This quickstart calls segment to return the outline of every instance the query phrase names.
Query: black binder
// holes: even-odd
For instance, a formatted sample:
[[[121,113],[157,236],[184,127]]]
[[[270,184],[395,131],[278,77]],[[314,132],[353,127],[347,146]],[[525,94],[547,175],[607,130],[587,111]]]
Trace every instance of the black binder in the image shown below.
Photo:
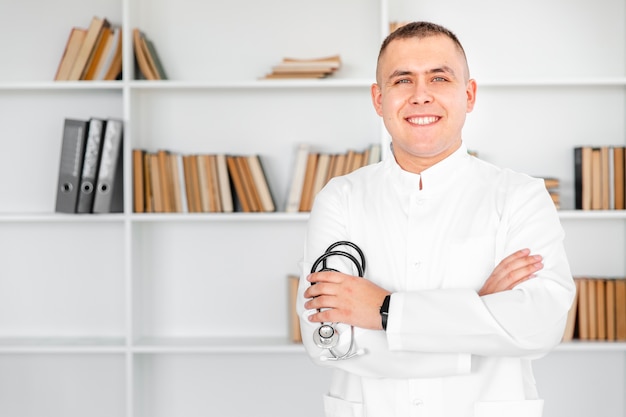
[[[83,162],[88,126],[88,122],[83,120],[65,119],[60,160],[57,193],[55,212],[68,213],[76,213]]]
[[[121,120],[112,119],[108,119],[106,124],[97,183],[95,193],[93,207],[93,213],[117,213],[123,211],[123,124]]]
[[[105,119],[91,118],[89,122],[88,132],[83,164],[80,190],[78,198],[77,213],[90,213],[92,212],[98,172],[100,163],[101,151],[106,123]]]

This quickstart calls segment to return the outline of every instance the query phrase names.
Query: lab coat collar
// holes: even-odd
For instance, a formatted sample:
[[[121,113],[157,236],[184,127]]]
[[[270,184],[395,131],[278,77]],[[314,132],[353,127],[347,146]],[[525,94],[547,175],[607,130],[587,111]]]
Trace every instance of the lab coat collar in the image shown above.
[[[460,147],[451,155],[419,174],[409,172],[402,169],[397,162],[394,157],[388,158],[388,166],[399,180],[400,189],[420,192],[426,194],[434,194],[446,191],[446,190],[460,174],[464,166],[469,162],[470,156],[467,150],[466,145],[462,142]],[[420,188],[420,180],[421,182],[421,191]]]

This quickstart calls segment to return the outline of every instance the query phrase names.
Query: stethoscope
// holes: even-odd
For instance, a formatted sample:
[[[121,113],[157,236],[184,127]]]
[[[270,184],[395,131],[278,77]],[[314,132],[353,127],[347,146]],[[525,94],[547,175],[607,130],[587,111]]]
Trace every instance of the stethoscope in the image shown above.
[[[347,258],[355,265],[359,277],[364,277],[365,269],[365,258],[361,249],[354,243],[347,241],[338,241],[329,246],[326,250],[313,264],[310,273],[326,271],[330,271],[341,272],[327,266],[327,259],[333,256],[341,256]],[[348,350],[344,353],[340,354],[334,349],[337,345],[339,341],[339,333],[336,327],[337,323],[328,324],[322,322],[318,329],[314,332],[313,337],[314,343],[320,348],[328,350],[331,355],[330,357],[322,356],[321,360],[330,360],[334,361],[341,360],[345,360],[364,353],[362,350],[355,350],[354,333],[354,326],[351,326],[350,333],[350,344]],[[360,261],[354,256],[348,252],[336,249],[342,246],[347,246],[353,248],[359,255]],[[317,269],[321,264],[321,269]]]

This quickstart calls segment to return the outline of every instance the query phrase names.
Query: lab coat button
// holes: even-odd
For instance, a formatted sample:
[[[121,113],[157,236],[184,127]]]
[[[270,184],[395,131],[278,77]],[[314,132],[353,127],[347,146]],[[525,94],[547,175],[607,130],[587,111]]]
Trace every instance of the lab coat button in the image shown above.
[[[420,407],[423,406],[424,403],[423,402],[421,399],[415,399],[412,401],[412,405],[416,407]]]

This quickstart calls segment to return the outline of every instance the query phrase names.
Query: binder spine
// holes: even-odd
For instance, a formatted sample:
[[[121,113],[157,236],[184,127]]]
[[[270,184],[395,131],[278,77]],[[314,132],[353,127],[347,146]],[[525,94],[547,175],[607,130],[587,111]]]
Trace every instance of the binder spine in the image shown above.
[[[97,184],[94,197],[93,210],[94,213],[114,213],[123,211],[123,165],[122,157],[123,125],[121,121],[110,119],[106,125]]]
[[[106,125],[106,121],[99,119],[91,119],[89,122],[89,127],[82,172],[81,184],[78,199],[77,213],[92,213],[96,185],[102,146],[104,129]]]
[[[87,122],[81,120],[65,119],[60,160],[57,193],[55,211],[61,213],[76,213],[81,178],[87,131]]]

